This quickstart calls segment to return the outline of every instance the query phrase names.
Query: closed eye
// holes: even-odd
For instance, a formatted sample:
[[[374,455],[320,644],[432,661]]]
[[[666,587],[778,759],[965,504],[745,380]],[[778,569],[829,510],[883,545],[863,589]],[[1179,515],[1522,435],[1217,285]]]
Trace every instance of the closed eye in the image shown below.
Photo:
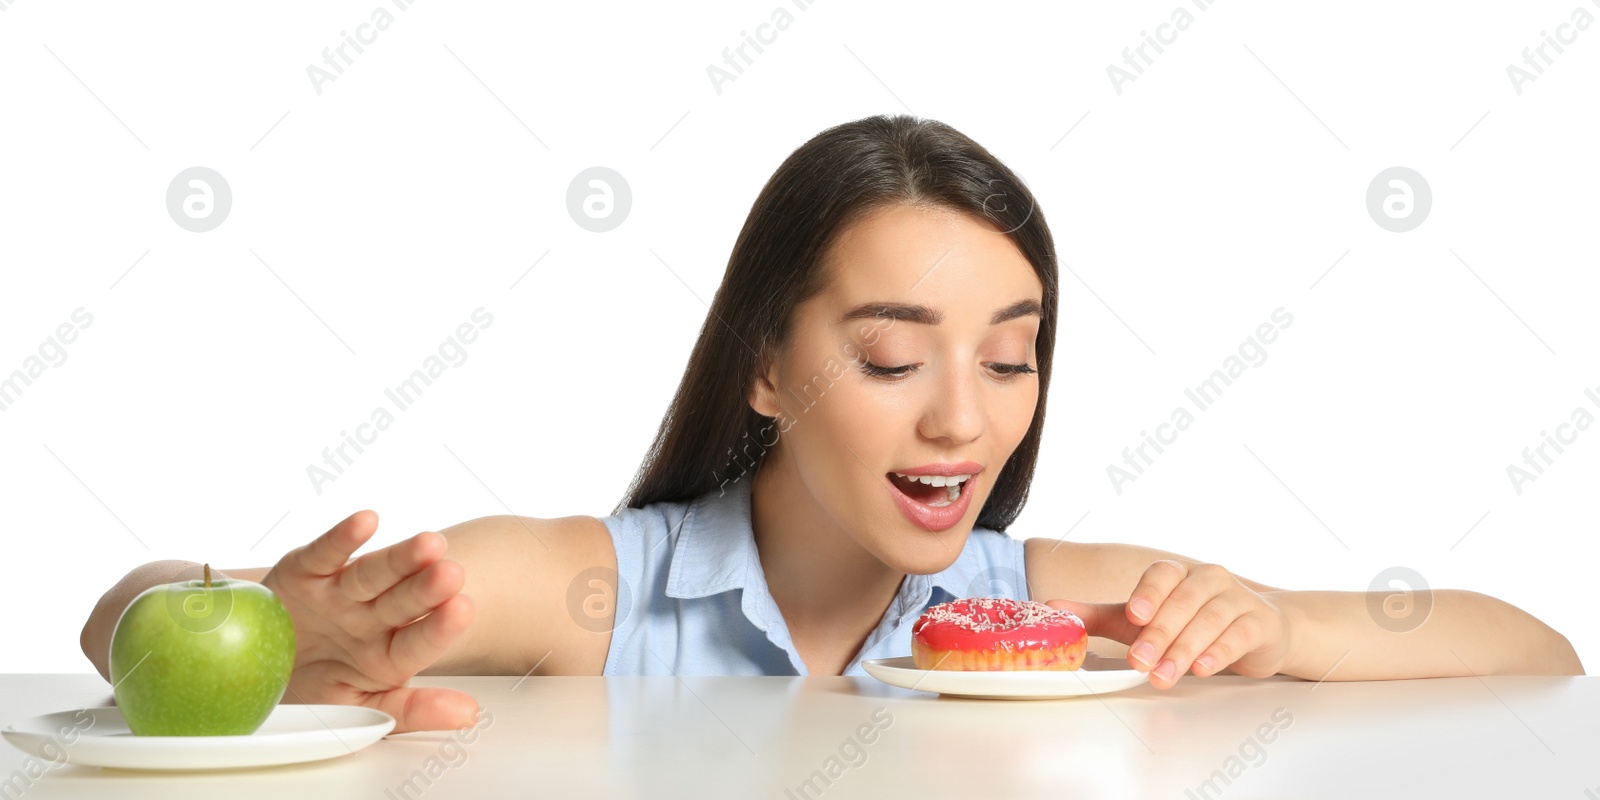
[[[917,365],[906,365],[898,367],[886,367],[867,362],[863,362],[860,369],[866,374],[876,377],[904,378],[910,371],[915,369]]]
[[[870,376],[895,380],[903,379],[920,367],[919,363],[897,366],[883,366],[874,364],[870,362],[863,362],[860,367],[863,372]],[[996,363],[989,365],[996,373],[1005,376],[1003,380],[1012,380],[1021,375],[1036,373],[1036,370],[1027,364],[1017,364]]]
[[[996,364],[992,366],[996,371],[1004,374],[1013,375],[1030,374],[1037,371],[1027,364]]]

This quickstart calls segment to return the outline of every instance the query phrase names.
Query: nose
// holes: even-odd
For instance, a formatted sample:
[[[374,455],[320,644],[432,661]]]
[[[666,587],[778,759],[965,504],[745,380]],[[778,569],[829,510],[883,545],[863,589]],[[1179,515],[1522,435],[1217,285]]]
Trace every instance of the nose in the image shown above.
[[[973,368],[963,367],[942,369],[940,380],[927,382],[930,389],[929,395],[921,398],[924,408],[918,427],[919,434],[930,440],[954,446],[970,442],[981,436],[986,423],[981,378]],[[969,363],[956,360],[946,363]]]

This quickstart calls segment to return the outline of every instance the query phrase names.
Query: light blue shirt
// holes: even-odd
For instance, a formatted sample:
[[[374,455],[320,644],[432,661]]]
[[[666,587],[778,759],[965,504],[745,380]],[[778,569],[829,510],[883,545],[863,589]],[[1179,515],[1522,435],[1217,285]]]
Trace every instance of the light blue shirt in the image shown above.
[[[607,676],[638,675],[808,675],[768,587],[753,536],[750,496],[752,480],[748,476],[691,501],[654,503],[603,518],[615,547],[619,577],[614,627],[603,673]],[[946,570],[930,575],[906,575],[883,617],[842,674],[862,676],[861,660],[911,655],[911,627],[926,608],[940,602],[976,595],[1028,599],[1023,541],[987,528],[974,527],[957,559]]]

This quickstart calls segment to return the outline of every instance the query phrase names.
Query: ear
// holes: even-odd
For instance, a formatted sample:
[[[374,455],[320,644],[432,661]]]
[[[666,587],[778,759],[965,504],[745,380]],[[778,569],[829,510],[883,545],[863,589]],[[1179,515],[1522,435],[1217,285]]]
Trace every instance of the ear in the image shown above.
[[[777,385],[777,369],[774,359],[763,357],[759,361],[749,389],[748,401],[752,409],[763,416],[780,420],[784,414],[778,399],[780,394]]]

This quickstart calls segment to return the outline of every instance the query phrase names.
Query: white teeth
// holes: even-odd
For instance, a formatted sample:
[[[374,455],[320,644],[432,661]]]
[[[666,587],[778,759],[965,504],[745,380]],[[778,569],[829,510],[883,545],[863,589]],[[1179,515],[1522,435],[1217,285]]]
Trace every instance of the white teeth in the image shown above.
[[[968,474],[949,476],[911,476],[896,472],[894,474],[900,477],[937,487],[958,485],[970,479],[972,475]]]
[[[944,507],[959,499],[962,485],[973,476],[969,474],[950,476],[909,476],[895,471],[894,475],[913,481],[932,486],[947,488],[948,498],[940,501],[927,503],[929,507]]]

